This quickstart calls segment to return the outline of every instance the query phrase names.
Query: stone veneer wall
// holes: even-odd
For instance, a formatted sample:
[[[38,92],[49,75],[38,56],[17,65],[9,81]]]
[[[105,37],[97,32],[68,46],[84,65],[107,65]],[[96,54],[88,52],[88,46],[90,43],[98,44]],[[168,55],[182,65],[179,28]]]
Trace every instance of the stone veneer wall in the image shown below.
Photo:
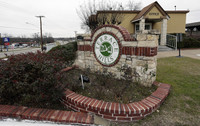
[[[96,71],[105,72],[105,71],[113,73],[118,78],[123,78],[124,76],[124,71],[126,71],[126,69],[131,69],[131,74],[133,81],[136,81],[145,86],[151,86],[154,81],[155,81],[156,77],[156,71],[157,61],[156,54],[157,56],[158,37],[157,35],[149,33],[150,34],[139,33],[136,38],[133,38],[126,29],[120,26],[112,25],[103,25],[95,30],[91,36],[91,37],[84,38],[84,40],[78,42],[78,47],[77,56],[78,56],[75,63],[77,65],[82,69],[89,68],[92,70],[90,71]],[[112,35],[116,38],[118,38],[120,46],[120,55],[118,59],[117,58],[118,62],[110,67],[105,66],[96,60],[93,50],[94,50],[93,43],[98,35],[103,34],[108,32],[113,34]]]

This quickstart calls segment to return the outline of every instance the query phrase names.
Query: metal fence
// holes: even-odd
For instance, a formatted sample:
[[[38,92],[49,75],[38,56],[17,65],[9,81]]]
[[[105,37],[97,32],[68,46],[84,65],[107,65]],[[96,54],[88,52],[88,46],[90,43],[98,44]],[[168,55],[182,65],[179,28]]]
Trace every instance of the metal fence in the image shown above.
[[[173,35],[167,34],[167,40],[166,44],[167,46],[172,48],[176,50],[177,50],[177,36]]]

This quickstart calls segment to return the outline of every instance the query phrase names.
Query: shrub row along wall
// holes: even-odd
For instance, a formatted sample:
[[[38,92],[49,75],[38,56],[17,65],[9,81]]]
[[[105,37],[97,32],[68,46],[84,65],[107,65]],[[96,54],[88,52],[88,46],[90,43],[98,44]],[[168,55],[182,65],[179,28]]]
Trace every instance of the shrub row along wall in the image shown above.
[[[111,121],[130,121],[139,120],[143,118],[147,115],[150,114],[156,110],[163,102],[168,95],[170,90],[171,85],[160,83],[154,82],[154,84],[158,86],[157,90],[151,94],[152,95],[140,101],[127,104],[116,103],[112,102],[107,102],[100,100],[95,99],[86,97],[75,93],[69,90],[66,91],[66,96],[63,100],[63,103],[68,107],[76,111],[91,113],[95,114]]]
[[[156,73],[157,59],[156,60],[158,41],[158,36],[152,33],[148,34],[143,34],[145,33],[138,34],[136,38],[131,37],[131,36],[127,30],[120,26],[110,25],[103,25],[95,30],[93,34],[89,37],[85,38],[84,40],[77,43],[78,45],[77,58],[75,64],[84,69],[89,67],[93,71],[97,71],[104,72],[106,71],[114,74],[118,78],[123,78],[125,74],[124,71],[127,69],[131,69],[132,71],[131,75],[133,80],[136,81],[145,86],[151,86],[154,81],[156,77]]]

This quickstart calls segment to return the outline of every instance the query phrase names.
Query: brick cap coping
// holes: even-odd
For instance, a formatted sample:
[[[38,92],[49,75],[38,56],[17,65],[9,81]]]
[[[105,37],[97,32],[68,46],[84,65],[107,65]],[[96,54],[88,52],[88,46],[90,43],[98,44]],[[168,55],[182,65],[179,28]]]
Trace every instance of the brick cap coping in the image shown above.
[[[59,123],[82,124],[94,124],[94,120],[93,116],[90,115],[86,113],[69,111],[57,110],[46,109],[36,108],[31,108],[23,106],[2,105],[1,105],[0,106],[0,117],[8,117],[15,118],[26,119],[42,121],[50,121]]]
[[[140,101],[127,104],[124,104],[112,102],[106,102],[102,100],[99,100],[80,95],[70,90],[66,90],[65,95],[66,93],[66,97],[62,100],[65,105],[75,111],[91,113],[93,113],[106,119],[110,121],[127,122],[139,120],[150,114],[160,107],[160,106],[164,101],[168,95],[170,91],[171,85],[157,82],[152,83],[158,86],[157,90],[151,94],[151,95]]]
[[[129,55],[140,56],[144,56],[149,57],[156,56],[157,54],[157,47],[139,47],[123,46],[119,46],[121,47],[120,51],[120,55]],[[78,45],[78,51],[88,51],[93,52],[93,49],[94,47],[90,45]]]
[[[128,31],[128,30],[123,27],[119,25],[104,25],[97,27],[92,33],[91,38],[93,38],[93,37],[95,33],[95,32],[104,27],[106,28],[107,27],[115,28],[115,29],[119,30],[119,31],[122,35],[124,39],[124,41],[137,41],[136,38],[132,37]],[[85,41],[88,40],[89,41],[93,39],[85,39]]]

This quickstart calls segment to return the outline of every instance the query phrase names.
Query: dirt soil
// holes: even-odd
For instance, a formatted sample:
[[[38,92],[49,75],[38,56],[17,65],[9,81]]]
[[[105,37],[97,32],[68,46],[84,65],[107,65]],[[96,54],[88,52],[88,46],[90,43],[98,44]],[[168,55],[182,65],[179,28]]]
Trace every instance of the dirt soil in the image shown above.
[[[128,80],[126,80],[114,79],[113,75],[109,73],[103,74],[97,73],[93,73],[88,70],[84,71],[78,69],[74,69],[65,73],[65,78],[64,83],[66,83],[68,88],[77,93],[86,96],[100,100],[102,100],[110,102],[129,103],[137,101],[139,101],[150,95],[155,91],[157,87],[155,86],[149,87],[151,88],[142,86],[137,83],[133,83],[132,81]],[[83,89],[80,78],[80,75],[83,75],[83,78],[88,77],[90,81],[91,82],[84,82],[84,89]]]

